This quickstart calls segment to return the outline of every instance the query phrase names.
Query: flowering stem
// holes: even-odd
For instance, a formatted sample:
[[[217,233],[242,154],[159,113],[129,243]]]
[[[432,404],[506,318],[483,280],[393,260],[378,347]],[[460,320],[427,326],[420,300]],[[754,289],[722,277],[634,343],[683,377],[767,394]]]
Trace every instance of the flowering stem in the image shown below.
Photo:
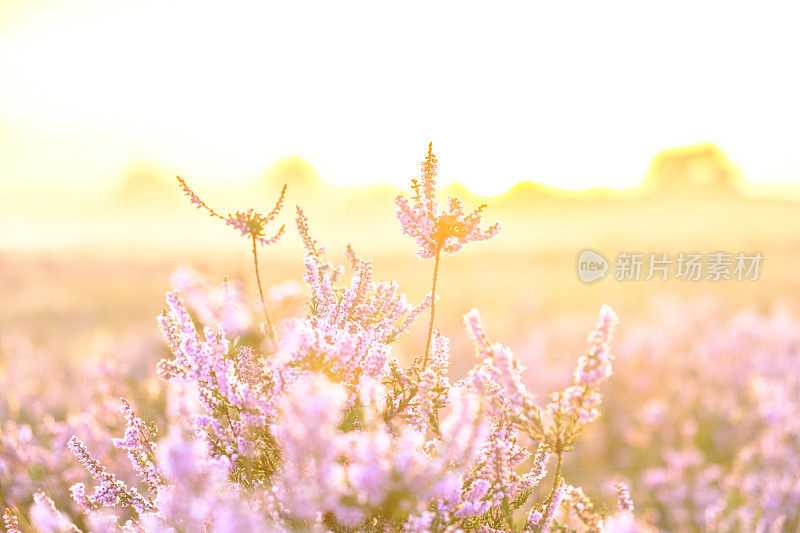
[[[555,472],[555,477],[553,487],[550,494],[548,498],[548,502],[552,501],[552,499],[555,495],[555,493],[560,483],[560,474],[562,466],[563,460],[563,454],[560,450],[557,453],[557,462]]]
[[[271,340],[275,341],[275,334],[271,322],[269,318],[263,293],[258,265],[257,246],[256,236],[251,234],[252,246],[251,252],[252,251],[254,262],[254,267],[258,289],[261,301],[267,332]]]
[[[559,488],[561,480],[560,476],[563,460],[563,452],[561,448],[560,442],[557,442],[557,448],[556,452],[557,456],[557,462],[554,474],[554,481],[552,489],[543,506],[546,513],[552,502],[553,498],[555,498],[556,492]],[[542,532],[542,527],[545,523],[541,523],[538,530]]]
[[[427,337],[425,353],[423,359],[422,370],[425,370],[429,354],[434,323],[436,294],[436,289],[438,277],[439,262],[440,260],[441,248],[437,248],[435,259],[433,275],[431,298],[430,319]]]

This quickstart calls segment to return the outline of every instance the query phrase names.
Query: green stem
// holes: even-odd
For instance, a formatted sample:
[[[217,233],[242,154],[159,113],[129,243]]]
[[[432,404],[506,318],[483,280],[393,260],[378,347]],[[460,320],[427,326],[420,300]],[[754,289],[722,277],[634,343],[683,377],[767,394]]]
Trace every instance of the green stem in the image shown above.
[[[255,235],[252,235],[252,251],[254,262],[254,268],[261,302],[264,315],[267,332],[271,340],[275,342],[275,336],[273,327],[269,318],[262,287],[258,265],[257,247],[257,243]]]
[[[435,310],[436,292],[441,249],[437,248],[435,259],[432,284],[431,299],[430,318],[425,351],[423,359],[422,370],[426,370],[429,355],[434,323]]]

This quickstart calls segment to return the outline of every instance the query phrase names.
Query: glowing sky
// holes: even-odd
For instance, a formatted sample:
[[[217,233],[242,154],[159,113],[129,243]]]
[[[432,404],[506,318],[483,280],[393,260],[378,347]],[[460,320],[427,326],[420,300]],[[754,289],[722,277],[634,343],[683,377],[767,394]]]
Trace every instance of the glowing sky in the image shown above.
[[[652,157],[663,148],[708,141],[717,143],[750,180],[766,183],[800,183],[800,35],[797,10],[791,3],[673,2],[345,2],[224,2],[0,0],[0,192],[41,187],[110,188],[126,165],[142,160],[155,161],[196,180],[253,180],[279,158],[297,154],[311,162],[322,177],[340,185],[386,181],[400,185],[413,175],[430,139],[440,156],[442,181],[458,180],[484,194],[499,192],[521,179],[572,189],[600,186],[627,187],[640,182]]]

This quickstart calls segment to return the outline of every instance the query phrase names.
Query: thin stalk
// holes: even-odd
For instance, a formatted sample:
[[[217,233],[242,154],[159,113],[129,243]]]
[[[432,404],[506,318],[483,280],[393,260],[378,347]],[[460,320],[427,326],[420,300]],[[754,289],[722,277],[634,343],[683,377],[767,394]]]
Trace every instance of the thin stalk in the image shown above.
[[[559,451],[557,454],[557,463],[555,471],[555,477],[553,486],[551,490],[550,494],[547,499],[548,505],[555,496],[555,493],[560,483],[560,473],[562,468],[563,458],[563,453]]]
[[[257,283],[259,293],[265,320],[267,332],[272,341],[275,341],[275,335],[267,310],[261,282],[258,264],[257,247],[257,243],[255,235],[251,235],[252,245],[252,251],[254,262],[254,267]]]
[[[435,309],[436,291],[441,250],[439,247],[436,253],[434,266],[431,297],[430,318],[425,351],[422,368],[423,372],[426,369],[430,348],[434,323]]]
[[[560,473],[562,468],[563,458],[563,452],[559,449],[557,452],[557,464],[556,466],[553,486],[543,506],[543,510],[546,514],[557,491],[560,485]],[[536,530],[540,532],[542,531],[543,521]],[[557,447],[560,448],[560,443],[557,443]]]

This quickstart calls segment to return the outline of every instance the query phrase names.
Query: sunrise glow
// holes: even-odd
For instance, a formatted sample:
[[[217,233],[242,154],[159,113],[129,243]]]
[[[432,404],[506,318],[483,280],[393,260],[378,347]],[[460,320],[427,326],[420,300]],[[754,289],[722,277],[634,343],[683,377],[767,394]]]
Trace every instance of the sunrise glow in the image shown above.
[[[283,156],[299,156],[310,162],[322,178],[334,184],[404,183],[415,171],[420,151],[433,139],[442,155],[441,180],[461,182],[483,194],[496,194],[525,179],[564,189],[635,186],[643,179],[652,158],[662,149],[702,142],[716,142],[749,181],[782,185],[800,182],[800,81],[795,68],[800,42],[795,8],[777,2],[755,7],[687,2],[659,5],[634,2],[571,5],[495,4],[491,11],[465,3],[401,3],[233,2],[227,3],[161,2],[5,0],[0,9],[0,189],[5,193],[31,193],[44,188],[109,191],[127,166],[148,160],[205,181],[252,181]]]

